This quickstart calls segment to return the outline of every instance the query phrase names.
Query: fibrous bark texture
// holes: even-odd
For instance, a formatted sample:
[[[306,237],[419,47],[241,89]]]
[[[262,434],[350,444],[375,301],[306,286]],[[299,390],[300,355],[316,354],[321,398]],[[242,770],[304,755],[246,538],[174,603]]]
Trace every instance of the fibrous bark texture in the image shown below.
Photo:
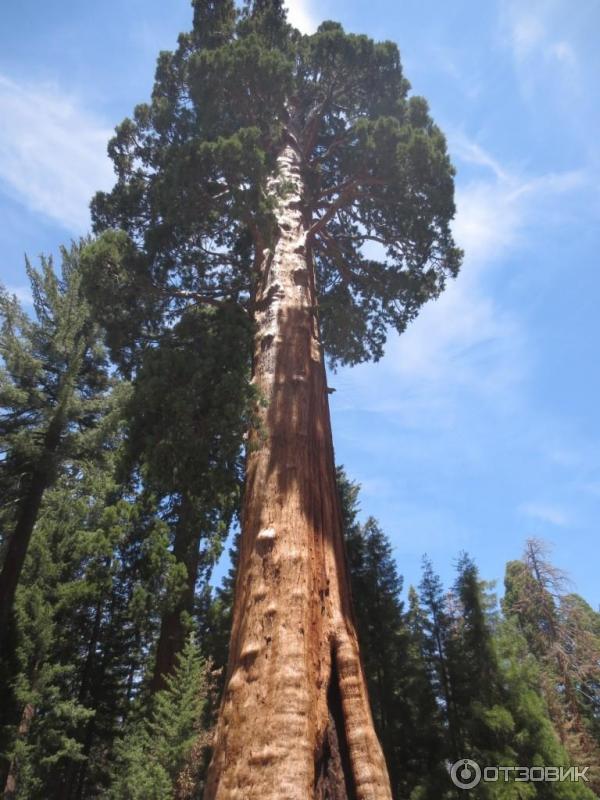
[[[314,273],[311,260],[308,219],[304,216],[300,149],[291,136],[278,159],[278,174],[269,189],[278,198],[276,243],[259,258],[261,281],[254,301],[256,329],[253,378],[261,397],[261,425],[252,433],[248,455],[240,557],[228,671],[205,794],[206,800],[383,800],[392,798],[383,755],[374,730],[352,614],[336,480],[324,364],[319,338]]]

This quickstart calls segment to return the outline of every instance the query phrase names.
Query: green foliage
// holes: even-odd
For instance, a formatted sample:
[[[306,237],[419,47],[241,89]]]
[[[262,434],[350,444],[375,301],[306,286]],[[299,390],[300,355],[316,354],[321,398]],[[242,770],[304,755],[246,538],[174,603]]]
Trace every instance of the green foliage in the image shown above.
[[[251,418],[250,407],[254,395],[247,377],[249,353],[245,345],[249,342],[247,317],[232,304],[216,308],[188,309],[174,326],[164,332],[157,346],[143,351],[134,381],[131,400],[126,410],[128,419],[126,461],[146,487],[159,499],[162,519],[169,525],[176,564],[163,613],[161,632],[157,646],[154,689],[161,685],[161,675],[172,668],[175,655],[192,626],[196,603],[194,593],[198,581],[207,582],[239,504],[243,474],[242,443]]]
[[[111,345],[123,363],[131,363],[136,346],[153,338],[191,305],[236,303],[252,312],[252,299],[260,277],[256,268],[273,239],[273,210],[278,198],[270,188],[278,154],[292,140],[301,153],[305,191],[301,201],[310,224],[309,241],[315,264],[323,343],[333,363],[354,363],[382,356],[388,327],[402,331],[424,302],[440,293],[447,277],[455,275],[461,261],[448,226],[454,213],[453,172],[442,133],[431,120],[425,100],[409,96],[396,45],[346,33],[338,23],[324,23],[314,35],[304,37],[287,24],[282,3],[255,1],[236,11],[233,3],[195,3],[194,30],[180,36],[178,50],[159,57],[151,102],[137,106],[132,117],[118,127],[109,149],[118,179],[112,192],[97,194],[92,206],[95,231],[102,234],[89,253],[90,296],[109,312],[107,323]]]
[[[201,627],[203,649],[214,665],[216,678],[216,688],[220,694],[224,689],[229,649],[229,643],[233,618],[234,593],[239,555],[240,535],[239,530],[235,535],[232,546],[229,551],[230,566],[228,572],[223,579],[220,586],[212,593]]]
[[[30,800],[68,797],[85,788],[86,796],[95,796],[108,778],[111,748],[144,672],[149,645],[156,635],[159,609],[170,565],[165,526],[157,520],[156,509],[149,498],[119,497],[109,465],[86,468],[63,478],[46,495],[15,602],[20,644],[18,650],[20,670],[15,692],[22,708],[32,705],[34,712],[27,735],[18,737],[12,755],[17,757],[19,795]]]
[[[489,594],[489,587],[479,579],[476,564],[464,553],[459,560],[457,578],[452,592],[444,596],[438,578],[433,574],[430,563],[426,561],[422,588],[428,620],[426,629],[440,644],[428,648],[440,689],[450,750],[448,754],[452,762],[461,757],[471,758],[482,766],[569,766],[571,762],[554,729],[543,697],[540,692],[540,667],[510,620],[499,621],[495,609],[495,598]],[[590,799],[594,795],[585,784],[568,782],[523,784],[512,781],[481,784],[470,790],[472,796],[482,798],[573,798]]]
[[[3,719],[0,733],[0,764],[11,737],[5,742],[4,734],[15,729],[19,714],[14,689],[15,672],[18,668],[17,650],[19,637],[15,612],[15,596],[44,494],[62,475],[77,471],[88,457],[102,460],[101,429],[104,419],[110,419],[112,405],[111,380],[99,329],[83,296],[80,258],[83,242],[63,249],[61,274],[56,273],[51,259],[42,258],[39,270],[27,263],[35,315],[28,317],[15,298],[0,289],[0,701]]]
[[[174,328],[164,334],[160,346],[147,351],[137,373],[129,413],[128,449],[131,460],[138,465],[145,484],[160,496],[169,496],[174,504],[184,496],[195,502],[194,514],[197,525],[205,529],[218,528],[219,518],[227,521],[237,506],[243,471],[241,448],[243,436],[249,424],[249,408],[253,396],[247,382],[249,354],[239,343],[246,342],[247,321],[234,306],[216,309],[189,309]]]
[[[448,777],[443,765],[443,732],[433,689],[430,683],[422,647],[422,632],[412,609],[405,614],[401,598],[402,580],[398,574],[390,542],[374,519],[369,517],[363,525],[358,522],[358,485],[349,481],[342,469],[338,468],[338,489],[340,494],[357,626],[374,720],[387,761],[394,797],[437,798],[448,784]]]
[[[541,541],[529,540],[523,558],[519,561],[510,562],[506,566],[504,607],[505,615],[518,629],[539,662],[541,682],[544,698],[548,706],[552,722],[574,763],[592,766],[592,787],[598,792],[600,788],[600,745],[599,728],[600,688],[598,666],[600,659],[599,615],[576,595],[565,593],[565,575],[550,563],[547,548]]]
[[[2,499],[0,514],[3,541],[14,524],[20,502],[33,478],[52,448],[50,463],[44,465],[46,483],[50,483],[59,463],[84,456],[96,443],[88,435],[106,412],[110,381],[99,329],[91,318],[88,305],[83,296],[80,256],[84,242],[61,249],[62,266],[60,275],[56,273],[52,259],[42,257],[39,270],[26,262],[34,304],[34,318],[27,315],[15,297],[0,288],[0,447],[3,454],[0,476]],[[51,442],[49,432],[58,429]]]
[[[191,636],[179,655],[174,673],[167,678],[166,688],[153,696],[150,708],[140,719],[136,720],[117,746],[117,759],[114,771],[115,777],[113,787],[108,796],[116,800],[166,800],[174,797],[180,777],[188,765],[198,739],[205,744],[202,734],[202,719],[205,707],[209,682],[207,666],[194,640]],[[196,774],[191,782],[196,793],[200,790],[200,775]]]

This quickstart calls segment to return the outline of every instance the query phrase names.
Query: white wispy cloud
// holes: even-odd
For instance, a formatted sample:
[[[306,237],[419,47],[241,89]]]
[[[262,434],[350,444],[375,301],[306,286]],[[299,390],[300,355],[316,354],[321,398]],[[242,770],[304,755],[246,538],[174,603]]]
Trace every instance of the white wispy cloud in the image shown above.
[[[94,192],[111,186],[114,180],[111,165],[106,154],[106,145],[111,133],[110,128],[83,108],[79,102],[55,86],[18,82],[0,73],[0,188],[33,210],[43,214],[74,233],[83,234],[89,226],[89,202]]]
[[[481,167],[481,174],[459,184],[456,191],[457,214],[454,224],[455,237],[465,251],[469,268],[478,268],[497,260],[518,243],[526,231],[557,197],[583,186],[587,180],[585,170],[570,170],[531,176],[517,169],[507,168],[478,144],[461,135],[451,137],[451,150],[459,163]]]
[[[502,5],[503,19],[507,37],[515,58],[518,62],[530,64],[536,60],[554,61],[573,67],[577,62],[576,52],[567,37],[569,33],[565,28],[564,3],[545,0],[531,0],[526,4],[513,0],[509,0]],[[571,21],[574,16],[569,14]]]
[[[532,502],[521,505],[519,509],[520,513],[533,519],[558,527],[567,527],[570,523],[570,516],[565,510],[555,505],[543,503]]]
[[[454,133],[450,138],[451,151],[461,173],[469,174],[457,186],[457,213],[454,225],[455,240],[465,251],[465,263],[456,281],[450,281],[439,299],[424,306],[419,316],[400,337],[392,335],[382,365],[368,365],[345,372],[339,384],[349,390],[336,400],[340,405],[347,396],[347,406],[398,414],[406,426],[453,426],[466,401],[491,404],[499,413],[509,412],[519,400],[519,388],[529,373],[531,356],[526,329],[513,309],[499,305],[488,276],[503,263],[507,254],[526,244],[536,223],[545,224],[544,216],[550,208],[560,207],[563,195],[580,187],[586,179],[582,172],[567,172],[532,176],[500,161],[494,154],[466,135]]]
[[[585,81],[576,41],[581,21],[590,12],[595,15],[593,8],[595,4],[582,0],[576,8],[569,3],[559,0],[531,0],[527,4],[516,0],[508,0],[502,4],[501,24],[502,36],[512,51],[519,80],[518,84],[525,95],[534,98],[536,91],[546,83],[559,104],[581,96],[585,93]]]
[[[302,33],[309,34],[314,32],[320,23],[320,19],[314,8],[313,0],[286,0],[286,6],[288,10],[288,20],[290,24],[299,29]]]

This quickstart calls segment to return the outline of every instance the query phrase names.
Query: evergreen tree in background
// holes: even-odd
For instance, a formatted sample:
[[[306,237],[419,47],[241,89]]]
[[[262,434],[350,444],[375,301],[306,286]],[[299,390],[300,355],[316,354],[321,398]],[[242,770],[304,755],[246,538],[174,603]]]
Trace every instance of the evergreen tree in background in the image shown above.
[[[16,589],[44,493],[57,477],[59,466],[68,459],[77,458],[85,444],[85,434],[96,422],[102,410],[109,383],[106,361],[97,326],[92,320],[82,293],[80,262],[81,244],[73,245],[70,249],[62,248],[62,267],[60,276],[56,274],[51,259],[42,258],[40,270],[27,263],[36,319],[31,319],[22,309],[16,299],[3,290],[0,294],[0,354],[2,361],[0,376],[0,444],[4,456],[1,463],[2,508],[0,512],[2,525],[0,587],[0,652],[6,652],[10,619]]]
[[[146,668],[147,654],[156,636],[161,600],[170,583],[169,574],[171,568],[165,526],[157,519],[157,509],[149,499],[122,496],[109,468],[90,467],[65,477],[46,494],[16,600],[20,671],[16,692],[30,729],[21,731],[14,749],[10,778],[17,788],[19,797],[69,800],[97,796],[108,783],[112,743],[126,717]]]
[[[470,557],[463,553],[458,560],[457,577],[451,597],[455,607],[450,609],[451,624],[448,646],[448,667],[454,716],[449,715],[449,723],[455,725],[455,737],[462,753],[469,753],[477,760],[483,752],[501,751],[507,738],[511,733],[511,722],[506,712],[503,691],[503,683],[493,641],[495,597],[485,594],[486,586],[480,580],[476,566]]]
[[[540,687],[542,680],[542,667],[528,648],[526,640],[512,620],[503,620],[498,627],[495,638],[495,645],[503,682],[505,707],[510,717],[505,716],[507,723],[507,744],[501,756],[503,764],[510,765],[555,766],[568,768],[573,762],[560,740],[550,716],[543,692]],[[546,800],[591,800],[597,796],[589,783],[564,781],[549,783],[497,785],[491,797],[514,798],[531,797]]]
[[[458,563],[456,580],[451,592],[445,594],[429,560],[425,559],[421,592],[424,608],[418,609],[416,598],[411,601],[414,617],[421,620],[418,629],[424,638],[424,653],[442,714],[446,745],[446,764],[462,758],[471,758],[482,766],[569,766],[573,763],[553,727],[544,698],[539,687],[541,667],[510,620],[499,620],[494,596],[489,593],[489,585],[479,579],[477,568],[469,555],[462,554]],[[514,781],[507,782],[482,783],[469,790],[471,795],[480,799],[563,798],[590,800],[595,795],[586,784],[573,782],[524,784]],[[457,796],[447,783],[439,782],[439,796]]]
[[[239,556],[240,535],[238,531],[234,537],[233,543],[229,551],[230,566],[220,585],[213,593],[201,629],[201,642],[206,656],[210,658],[216,675],[215,685],[219,695],[223,692],[231,632],[236,580]]]
[[[408,795],[411,800],[431,800],[455,795],[447,771],[447,734],[444,727],[443,705],[435,692],[431,666],[427,661],[428,648],[426,619],[419,602],[419,597],[414,587],[410,587],[408,594],[407,626],[410,634],[409,655],[408,661],[409,669],[406,685],[407,697],[412,709],[412,729],[409,740],[412,744],[413,754],[405,767],[401,761],[398,765],[397,770],[406,770],[412,772],[415,786]]]
[[[410,98],[396,46],[346,34],[337,23],[325,23],[314,36],[304,37],[287,24],[280,0],[251,2],[238,11],[231,0],[194,3],[194,25],[174,53],[161,53],[151,104],[136,107],[134,118],[123,122],[109,148],[119,178],[112,193],[96,195],[93,205],[95,231],[104,235],[89,249],[89,291],[106,310],[110,344],[125,365],[135,365],[136,347],[164,333],[192,307],[232,308],[252,321],[252,380],[260,398],[249,441],[240,555],[240,591],[236,594],[230,662],[206,797],[227,798],[242,785],[248,798],[306,797],[313,792],[389,796],[388,778],[373,727],[351,614],[332,448],[322,344],[333,362],[354,363],[382,356],[388,326],[402,331],[427,299],[436,297],[460,263],[448,226],[453,215],[453,174],[442,134],[430,119],[424,99]]]
[[[446,723],[446,733],[448,745],[447,756],[452,763],[461,757],[461,743],[463,735],[460,725],[459,710],[456,705],[450,679],[451,637],[451,618],[441,580],[434,572],[432,562],[428,557],[424,557],[421,583],[419,587],[419,598],[422,606],[420,618],[423,626],[423,635],[424,653],[431,682],[436,696],[441,705]]]
[[[61,250],[62,266],[60,275],[55,272],[52,259],[42,258],[39,270],[26,263],[33,299],[34,317],[27,315],[16,299],[0,290],[0,443],[2,458],[0,462],[0,690],[0,754],[8,747],[19,707],[13,691],[19,641],[14,612],[15,595],[45,492],[66,469],[76,470],[82,459],[91,456],[101,460],[102,454],[96,434],[99,421],[110,405],[110,380],[99,330],[91,317],[88,305],[83,296],[80,258],[83,242]],[[4,754],[0,756],[0,783],[4,783],[8,762]]]
[[[164,608],[152,684],[155,691],[163,686],[165,678],[173,669],[176,657],[193,625],[197,581],[206,584],[234,515],[238,510],[243,469],[242,440],[249,423],[251,391],[247,379],[249,352],[243,345],[248,341],[246,320],[225,309],[189,309],[174,327],[163,333],[158,346],[146,349],[139,357],[139,366],[134,379],[134,391],[128,409],[128,455],[145,487],[159,499],[162,516],[172,532],[172,552],[181,571],[180,587],[173,586]]]
[[[201,797],[202,784],[198,771],[201,764],[201,749],[208,744],[208,737],[202,730],[202,721],[209,685],[208,669],[192,636],[190,636],[176,657],[175,666],[171,674],[165,676],[164,687],[153,696],[149,715],[136,720],[117,746],[117,759],[114,766],[114,782],[108,796],[112,800],[164,800],[171,797],[180,800]]]
[[[529,540],[522,560],[509,563],[506,569],[504,607],[505,615],[516,623],[541,666],[542,686],[554,726],[574,763],[593,766],[593,788],[600,792],[600,741],[598,737],[598,686],[600,658],[600,641],[598,637],[598,623],[599,615],[577,597],[565,591],[566,576],[549,561],[547,545],[538,540]]]
[[[398,573],[390,542],[375,520],[370,517],[363,525],[358,522],[359,505],[358,501],[359,485],[348,480],[344,471],[338,467],[338,479],[357,627],[364,663],[374,721],[386,758],[394,798],[420,797],[433,799],[441,796],[441,788],[448,785],[448,775],[443,766],[442,732],[438,720],[435,696],[429,680],[423,655],[420,620],[405,612],[401,598],[402,580]]]

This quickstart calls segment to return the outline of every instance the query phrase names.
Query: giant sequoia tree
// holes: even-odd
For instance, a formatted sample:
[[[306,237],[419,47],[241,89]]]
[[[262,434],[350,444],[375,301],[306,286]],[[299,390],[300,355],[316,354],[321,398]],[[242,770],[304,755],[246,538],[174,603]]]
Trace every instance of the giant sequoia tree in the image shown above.
[[[453,214],[453,174],[442,134],[429,117],[425,100],[409,96],[396,45],[345,33],[337,23],[325,23],[310,37],[290,28],[279,0],[254,0],[238,12],[232,0],[196,0],[193,31],[180,37],[178,50],[160,55],[152,99],[121,124],[109,148],[119,178],[111,193],[97,195],[92,206],[96,232],[104,234],[90,252],[90,284],[103,303],[111,346],[125,365],[135,363],[135,345],[158,337],[192,306],[227,307],[250,318],[253,328],[252,380],[260,400],[248,443],[240,557],[228,671],[207,785],[207,798],[389,798],[387,769],[373,728],[352,613],[335,474],[323,352],[335,366],[381,357],[389,327],[401,332],[426,300],[437,296],[460,263],[448,226]]]

